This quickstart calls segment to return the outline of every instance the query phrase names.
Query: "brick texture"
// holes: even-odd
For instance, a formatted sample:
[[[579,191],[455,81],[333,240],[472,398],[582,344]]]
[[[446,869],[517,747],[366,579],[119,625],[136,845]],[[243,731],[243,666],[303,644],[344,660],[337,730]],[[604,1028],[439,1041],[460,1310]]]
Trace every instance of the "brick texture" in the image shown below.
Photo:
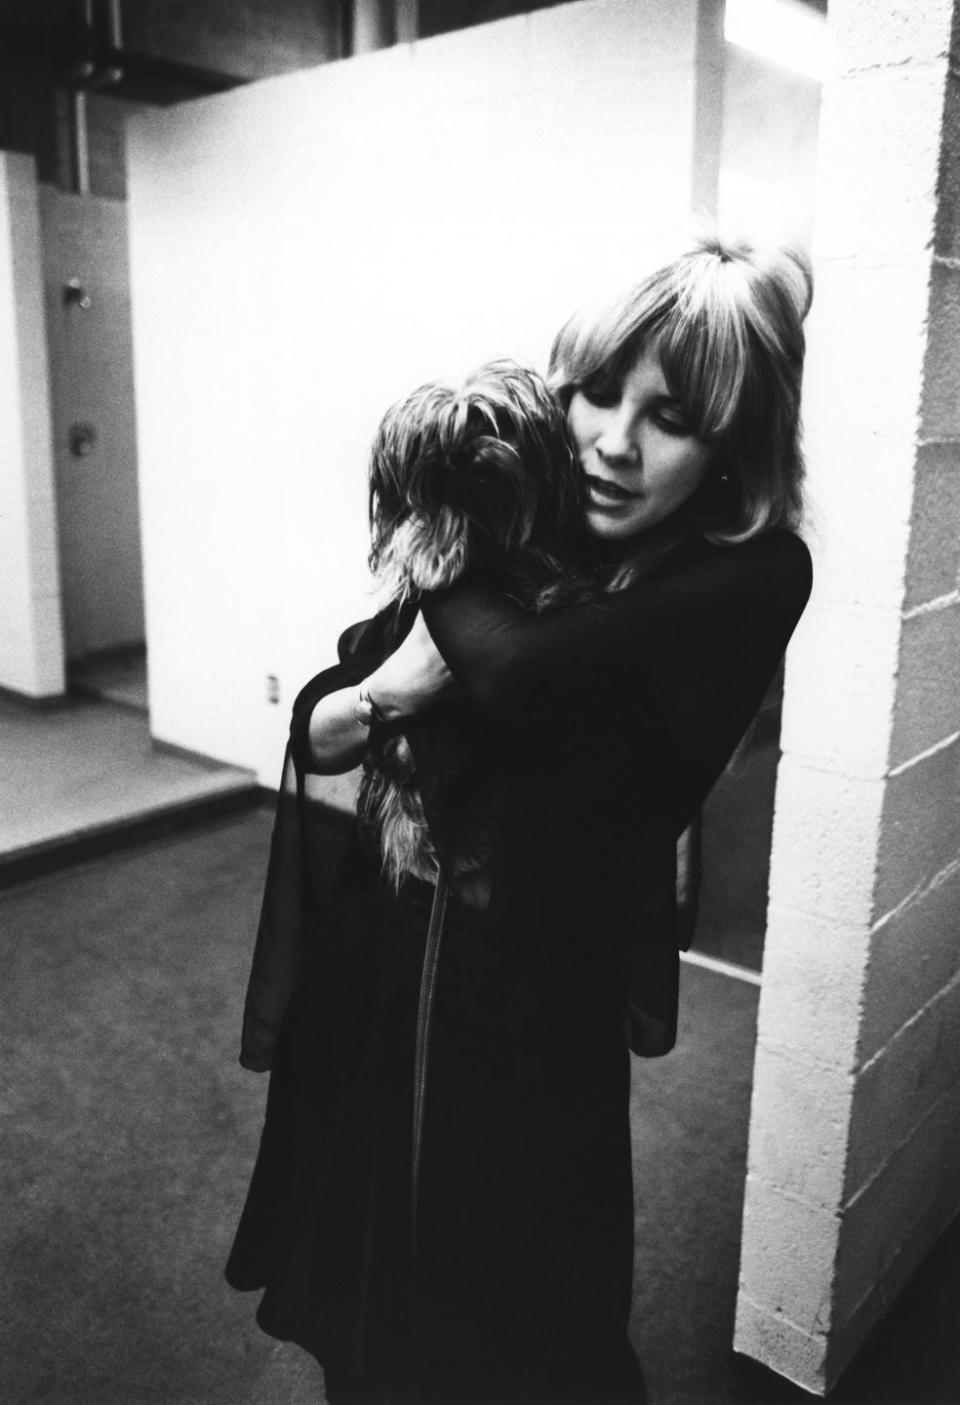
[[[812,1391],[828,1390],[960,1203],[960,950],[960,741],[960,604],[954,600],[960,564],[960,266],[960,90],[954,74],[960,7],[947,0],[830,0],[840,76],[825,93],[814,239],[818,291],[811,320],[804,404],[817,571],[814,601],[793,644],[787,671],[770,885],[769,923],[760,1011],[736,1345]]]
[[[899,1030],[949,984],[956,974],[958,962],[957,935],[960,930],[960,864],[955,862],[912,902],[877,927],[870,937],[870,956],[867,968],[863,1018],[859,1033],[858,1058],[865,1062],[892,1039]]]
[[[910,608],[949,594],[957,589],[960,578],[960,441],[954,444],[936,443],[925,444],[919,449],[914,484],[914,497],[906,575],[905,607]]]

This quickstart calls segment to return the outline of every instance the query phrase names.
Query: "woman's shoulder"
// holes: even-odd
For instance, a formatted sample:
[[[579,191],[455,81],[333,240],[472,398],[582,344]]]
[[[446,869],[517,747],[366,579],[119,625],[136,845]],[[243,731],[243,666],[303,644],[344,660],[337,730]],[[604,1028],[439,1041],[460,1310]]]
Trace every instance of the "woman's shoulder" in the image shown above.
[[[742,543],[727,547],[719,546],[717,550],[729,553],[729,558],[735,568],[772,574],[784,579],[793,579],[801,584],[806,582],[808,589],[812,582],[812,563],[810,551],[802,537],[796,531],[779,527],[762,532]]]
[[[812,564],[810,552],[802,537],[795,531],[780,527],[767,530],[739,543],[702,543],[686,558],[692,570],[702,569],[713,578],[726,577],[733,583],[740,581],[758,586],[765,583],[770,586],[798,591],[806,600],[812,585]]]
[[[337,648],[339,661],[343,662],[361,655],[387,654],[393,651],[411,627],[417,610],[417,604],[412,600],[401,602],[394,601],[387,604],[374,616],[351,625],[340,635]]]
[[[811,554],[802,538],[795,532],[776,527],[736,544],[711,543],[701,540],[678,552],[671,564],[660,573],[658,594],[672,611],[709,621],[727,615],[760,624],[765,620],[777,628],[794,625],[805,608],[812,586]]]

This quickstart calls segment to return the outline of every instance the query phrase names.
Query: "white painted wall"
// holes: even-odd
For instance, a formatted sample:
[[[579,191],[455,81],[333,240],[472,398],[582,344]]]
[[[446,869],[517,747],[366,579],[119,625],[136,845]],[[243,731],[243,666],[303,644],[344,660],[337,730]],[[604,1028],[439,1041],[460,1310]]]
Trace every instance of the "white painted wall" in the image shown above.
[[[960,1204],[960,785],[960,379],[956,352],[960,341],[960,83],[949,52],[956,0],[831,0],[830,17],[838,42],[838,76],[825,90],[814,245],[817,280],[805,391],[808,463],[820,529],[815,595],[794,641],[788,666],[746,1195],[736,1347],[820,1394],[831,1387]]]
[[[132,369],[131,326],[126,207],[122,201],[89,195],[79,196],[42,185],[39,193],[44,266],[54,463],[57,492],[65,650],[68,663],[90,653],[144,641],[144,627]],[[91,453],[78,458],[70,449],[71,427],[80,423],[92,425],[96,435]],[[64,300],[64,288],[71,278],[83,285],[88,306]]]
[[[741,228],[755,239],[773,243],[795,241],[808,248],[812,239],[817,142],[822,82],[731,43],[726,46],[719,193],[719,218],[722,225]]]
[[[329,65],[135,119],[128,144],[136,386],[152,723],[157,738],[255,768],[263,782],[276,784],[291,698],[298,684],[331,659],[340,628],[373,609],[366,587],[365,461],[369,440],[386,405],[426,377],[460,374],[490,355],[514,354],[544,366],[552,332],[582,297],[642,272],[688,220],[694,165],[694,96],[699,7],[695,0],[581,0],[571,4]],[[281,706],[265,702],[267,674],[281,679]]]
[[[3,446],[0,473],[0,686],[37,698],[62,693],[64,681],[47,361],[37,189],[33,158],[24,154],[0,153],[0,442]]]

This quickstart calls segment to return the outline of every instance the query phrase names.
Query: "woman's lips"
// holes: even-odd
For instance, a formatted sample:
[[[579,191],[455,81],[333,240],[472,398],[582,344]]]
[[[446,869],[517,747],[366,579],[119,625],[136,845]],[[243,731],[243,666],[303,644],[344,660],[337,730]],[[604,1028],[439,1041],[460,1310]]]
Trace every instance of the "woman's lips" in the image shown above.
[[[606,507],[616,507],[636,502],[643,494],[631,492],[620,485],[588,473],[586,479],[590,498],[599,505]]]

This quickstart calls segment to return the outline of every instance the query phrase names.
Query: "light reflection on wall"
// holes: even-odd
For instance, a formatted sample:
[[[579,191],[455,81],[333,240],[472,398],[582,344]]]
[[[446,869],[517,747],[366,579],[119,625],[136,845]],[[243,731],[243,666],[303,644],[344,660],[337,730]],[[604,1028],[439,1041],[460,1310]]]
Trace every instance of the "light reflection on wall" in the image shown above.
[[[831,74],[833,59],[833,41],[826,17],[798,0],[725,0],[724,36],[728,43],[735,44],[791,70],[822,81]]]
[[[796,0],[726,0],[725,31],[724,117],[717,214],[723,227],[769,242],[796,241],[808,246],[812,228],[817,140],[822,84],[832,65],[832,38],[825,16]]]

